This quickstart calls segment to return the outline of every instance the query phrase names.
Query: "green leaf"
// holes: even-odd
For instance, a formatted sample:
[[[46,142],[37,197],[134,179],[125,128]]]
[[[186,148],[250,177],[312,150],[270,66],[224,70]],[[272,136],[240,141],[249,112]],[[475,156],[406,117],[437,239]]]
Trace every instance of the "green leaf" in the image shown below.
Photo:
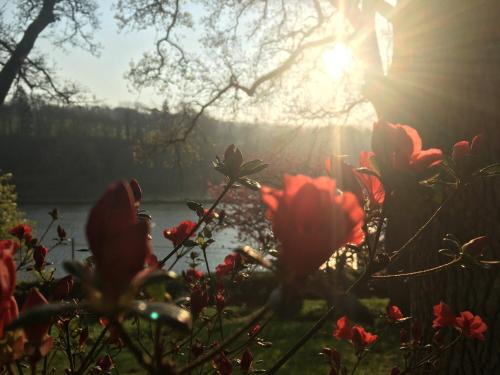
[[[441,249],[437,251],[439,254],[444,255],[451,258],[456,258],[458,254],[457,253],[457,252],[450,249]]]
[[[204,209],[203,208],[202,204],[194,201],[187,201],[186,203],[187,207],[193,211],[198,215],[203,214]]]
[[[212,233],[211,229],[206,226],[205,226],[203,230],[203,235],[204,237],[210,239],[208,238],[212,238]]]
[[[484,269],[489,269],[492,267],[488,264],[482,263],[476,258],[466,253],[462,253],[462,265],[468,267],[472,268],[474,267]]]
[[[246,177],[242,177],[238,179],[238,182],[250,189],[256,191],[260,190],[261,188],[261,187],[260,183],[252,179]]]
[[[11,330],[19,328],[34,322],[39,323],[50,321],[52,318],[74,312],[79,306],[74,303],[62,302],[60,303],[54,303],[43,305],[36,306],[29,310],[21,313],[18,318],[11,322],[6,328],[7,330]]]
[[[177,329],[186,330],[186,331],[190,329],[192,324],[192,319],[191,314],[187,310],[183,309],[172,303],[158,302],[148,302],[136,300],[132,302],[129,312],[142,318],[152,321],[156,321],[160,323],[165,324]]]
[[[165,283],[174,279],[177,278],[177,274],[175,272],[171,271],[158,270],[158,271],[153,272],[148,275],[142,279],[142,286],[146,286],[154,284]]]
[[[186,247],[193,247],[198,245],[197,242],[194,241],[190,239],[186,239],[183,244]]]
[[[262,162],[264,161],[257,159],[256,159],[254,160],[253,160],[243,164],[240,168],[239,175],[241,177],[257,173],[267,168],[268,164]]]
[[[235,251],[241,254],[244,258],[246,260],[259,265],[267,269],[272,269],[272,264],[269,260],[265,258],[263,254],[257,250],[256,250],[249,246],[244,246],[244,247],[236,249]]]
[[[83,281],[88,281],[90,278],[90,272],[87,266],[81,262],[77,261],[67,261],[63,263],[63,267],[68,273],[72,275],[77,279]]]
[[[479,176],[488,177],[492,177],[500,175],[500,163],[494,163],[483,168],[478,171],[474,172],[474,174],[472,175]]]

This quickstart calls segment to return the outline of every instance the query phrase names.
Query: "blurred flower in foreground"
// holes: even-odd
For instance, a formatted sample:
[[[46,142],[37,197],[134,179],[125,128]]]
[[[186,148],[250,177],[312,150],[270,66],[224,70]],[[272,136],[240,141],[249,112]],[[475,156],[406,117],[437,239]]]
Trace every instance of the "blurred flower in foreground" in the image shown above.
[[[50,319],[42,319],[35,322],[24,325],[24,330],[27,341],[27,353],[25,353],[31,357],[32,362],[35,362],[49,353],[53,346],[53,340],[48,334],[49,329],[51,324]],[[48,302],[41,292],[37,288],[33,288],[29,291],[21,311],[26,312],[36,307],[49,304]]]
[[[14,250],[14,242],[6,240],[1,242],[0,251],[0,339],[4,338],[4,327],[13,320],[18,317],[18,305],[13,295],[16,283],[16,268],[15,263],[12,257]]]
[[[129,184],[125,182],[119,182],[110,186],[105,193],[92,209],[87,224],[87,236],[91,250],[95,259],[97,275],[103,292],[107,299],[116,301],[129,286],[133,278],[143,271],[145,264],[154,265],[154,259],[149,238],[149,226],[148,222],[137,219],[135,207],[135,202],[132,190]]]
[[[358,244],[364,239],[362,230],[364,214],[355,195],[349,192],[338,195],[335,181],[327,177],[312,178],[304,175],[284,175],[284,191],[265,187],[261,190],[263,202],[268,206],[267,216],[272,222],[274,234],[280,242],[279,259],[286,272],[291,272],[293,276],[301,278],[316,270],[323,263],[339,248],[349,243]]]

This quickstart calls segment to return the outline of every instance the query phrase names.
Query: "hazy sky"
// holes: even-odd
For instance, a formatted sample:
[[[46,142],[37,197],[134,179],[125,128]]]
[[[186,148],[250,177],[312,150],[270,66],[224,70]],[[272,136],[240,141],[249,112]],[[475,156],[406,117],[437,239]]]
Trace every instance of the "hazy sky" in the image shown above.
[[[139,93],[132,89],[124,75],[128,69],[131,59],[138,60],[142,54],[150,48],[154,39],[154,31],[128,32],[119,32],[111,6],[112,0],[101,0],[99,4],[99,18],[101,22],[101,28],[95,32],[95,41],[102,45],[99,56],[93,56],[89,53],[75,48],[70,48],[66,51],[55,49],[46,41],[42,39],[37,44],[38,49],[44,52],[53,51],[47,54],[56,64],[58,72],[60,78],[74,80],[87,89],[102,103],[114,106],[139,101],[149,106],[161,105],[162,99],[151,90],[143,90]]]
[[[59,78],[75,81],[93,95],[98,103],[113,106],[133,106],[134,102],[139,102],[149,107],[160,107],[164,98],[156,93],[151,89],[144,89],[139,92],[132,88],[125,75],[132,60],[138,61],[144,52],[149,51],[153,45],[155,38],[155,33],[153,29],[142,31],[128,31],[120,32],[114,18],[114,11],[112,7],[114,0],[99,0],[98,16],[102,27],[94,33],[95,41],[102,45],[99,56],[94,56],[87,52],[74,48],[69,48],[64,51],[53,47],[47,40],[41,39],[37,41],[37,49],[48,55],[55,63],[57,67]],[[192,47],[196,44],[197,37],[194,31],[189,31],[183,41]],[[336,74],[331,73],[325,77],[323,72],[321,84],[327,86],[327,90],[331,91],[335,86],[330,80],[331,76]],[[358,123],[372,123],[365,119],[365,110],[361,111],[363,119],[359,120],[350,120]],[[194,17],[199,16],[197,9],[193,6],[190,10]],[[334,63],[339,60],[339,56],[333,56],[330,60]],[[312,91],[317,92],[318,87]]]

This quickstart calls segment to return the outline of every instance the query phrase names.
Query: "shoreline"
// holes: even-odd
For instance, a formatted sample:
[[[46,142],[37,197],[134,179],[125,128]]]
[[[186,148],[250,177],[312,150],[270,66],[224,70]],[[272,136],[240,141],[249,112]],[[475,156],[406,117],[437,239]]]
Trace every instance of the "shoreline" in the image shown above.
[[[71,200],[48,201],[28,200],[18,201],[17,204],[20,207],[27,205],[35,205],[39,206],[50,205],[50,206],[57,205],[76,205],[91,204],[95,204],[96,200],[92,200]],[[176,198],[174,199],[146,199],[141,201],[141,204],[184,204],[188,201],[193,201],[201,203],[213,203],[215,200],[211,198]]]

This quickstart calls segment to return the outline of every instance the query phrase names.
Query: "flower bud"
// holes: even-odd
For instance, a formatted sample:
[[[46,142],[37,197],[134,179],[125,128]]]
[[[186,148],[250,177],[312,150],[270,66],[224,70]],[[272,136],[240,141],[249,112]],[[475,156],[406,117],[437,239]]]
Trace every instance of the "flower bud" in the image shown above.
[[[45,259],[48,253],[48,249],[43,246],[39,245],[37,246],[36,246],[33,253],[33,257],[35,262],[35,269],[40,270],[42,269],[45,264]]]
[[[224,155],[224,159],[223,163],[226,168],[226,171],[229,177],[237,177],[238,172],[240,167],[243,162],[243,157],[241,151],[232,143],[226,150]]]
[[[244,373],[248,373],[250,371],[252,364],[253,360],[253,356],[251,352],[247,347],[244,352],[242,354],[240,361],[240,367]]]

